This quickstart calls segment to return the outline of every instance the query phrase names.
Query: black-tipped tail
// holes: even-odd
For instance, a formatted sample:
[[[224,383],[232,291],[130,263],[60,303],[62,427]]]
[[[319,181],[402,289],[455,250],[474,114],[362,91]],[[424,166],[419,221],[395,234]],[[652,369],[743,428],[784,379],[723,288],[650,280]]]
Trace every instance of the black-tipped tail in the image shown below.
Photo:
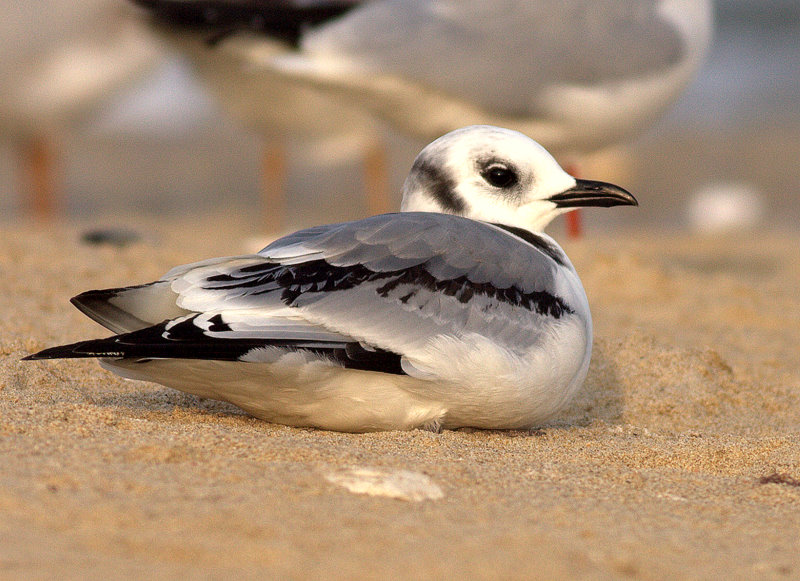
[[[272,348],[309,352],[328,359],[346,368],[395,374],[403,374],[400,355],[378,349],[372,350],[364,348],[356,342],[338,342],[297,339],[292,340],[263,338],[223,338],[210,336],[201,328],[194,325],[195,316],[179,322],[165,321],[158,325],[103,339],[90,340],[46,349],[23,358],[23,360],[40,360],[70,358],[121,358],[145,361],[153,359],[197,359],[221,361],[252,361],[250,355],[254,350]]]
[[[76,358],[115,357],[120,357],[125,355],[118,350],[116,351],[109,350],[107,344],[111,339],[101,339],[95,340],[83,341],[71,344],[49,348],[22,358],[23,361],[32,360],[44,360],[53,359]]]
[[[114,304],[115,300],[127,294],[131,294],[137,291],[144,291],[157,283],[127,287],[87,291],[74,297],[70,301],[75,307],[92,319],[115,333],[123,333],[148,327],[153,323],[145,321],[128,311]]]

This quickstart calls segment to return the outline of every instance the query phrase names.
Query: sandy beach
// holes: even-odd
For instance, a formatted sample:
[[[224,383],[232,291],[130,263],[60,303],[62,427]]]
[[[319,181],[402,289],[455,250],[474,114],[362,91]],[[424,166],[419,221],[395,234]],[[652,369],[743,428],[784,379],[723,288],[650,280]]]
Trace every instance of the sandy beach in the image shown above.
[[[185,63],[176,61],[130,95],[113,99],[53,138],[57,224],[28,223],[31,205],[21,189],[21,159],[11,135],[0,135],[0,550],[0,581],[28,579],[490,580],[776,580],[800,579],[800,165],[800,18],[797,0],[715,1],[719,26],[706,65],[672,111],[640,137],[581,161],[585,177],[618,183],[636,194],[641,207],[586,212],[584,240],[566,241],[563,220],[549,230],[574,262],[587,291],[594,319],[595,346],[589,376],[577,397],[557,418],[533,431],[421,431],[348,434],[275,425],[249,417],[233,406],[151,384],[121,380],[91,360],[24,362],[20,358],[46,347],[109,334],[70,305],[69,298],[83,291],[148,282],[178,264],[253,250],[266,210],[261,195],[264,137],[239,124],[192,79]],[[286,230],[362,217],[367,211],[361,160],[332,158],[298,136],[288,141]],[[709,236],[692,233],[689,207],[705,186],[749,190],[763,206],[756,231]],[[423,142],[386,132],[392,203],[398,207],[403,179]],[[91,245],[81,240],[87,230],[105,226],[132,228],[141,238],[127,246]],[[37,47],[50,32],[30,39]]]
[[[176,224],[151,220],[141,227],[142,241],[123,248],[82,244],[80,224],[39,228],[23,223],[0,229],[0,296],[5,303],[0,354],[0,578],[121,578],[404,579],[408,578],[581,579],[777,579],[800,578],[800,266],[800,237],[795,233],[718,237],[626,231],[564,244],[586,287],[595,321],[595,349],[589,377],[575,402],[556,419],[534,432],[473,431],[393,432],[356,435],[285,427],[250,418],[227,404],[197,398],[155,385],[121,380],[90,361],[20,362],[21,357],[46,346],[108,334],[69,305],[68,298],[84,290],[143,282],[156,278],[175,264],[242,251],[243,234],[256,232],[247,224],[200,219]]]

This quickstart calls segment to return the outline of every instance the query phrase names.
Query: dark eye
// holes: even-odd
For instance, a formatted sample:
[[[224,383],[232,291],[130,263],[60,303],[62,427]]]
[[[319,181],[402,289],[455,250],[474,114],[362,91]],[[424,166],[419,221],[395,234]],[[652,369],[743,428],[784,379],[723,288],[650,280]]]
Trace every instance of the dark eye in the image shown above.
[[[498,188],[507,188],[515,185],[518,181],[518,176],[514,170],[502,164],[496,164],[496,163],[487,167],[482,173],[482,177],[491,185]]]

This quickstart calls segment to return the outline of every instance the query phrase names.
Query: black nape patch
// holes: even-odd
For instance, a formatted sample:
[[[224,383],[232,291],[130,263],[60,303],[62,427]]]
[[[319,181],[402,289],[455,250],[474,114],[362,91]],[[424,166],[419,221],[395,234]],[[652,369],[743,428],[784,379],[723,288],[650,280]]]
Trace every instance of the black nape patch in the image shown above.
[[[160,21],[209,33],[208,44],[213,46],[228,37],[239,32],[250,31],[281,40],[297,48],[302,34],[310,27],[320,25],[339,17],[356,7],[358,3],[346,0],[330,0],[324,3],[264,2],[233,2],[229,0],[201,0],[190,2],[183,0],[132,0],[147,9]]]
[[[456,182],[450,177],[439,167],[426,161],[417,159],[412,168],[411,173],[416,175],[417,180],[420,182],[421,187],[428,191],[437,200],[444,210],[457,214],[464,214],[467,208],[466,202],[455,193]]]
[[[552,259],[561,266],[565,266],[566,264],[564,253],[558,248],[548,241],[539,235],[525,229],[497,223],[492,224],[520,238],[536,248]]]

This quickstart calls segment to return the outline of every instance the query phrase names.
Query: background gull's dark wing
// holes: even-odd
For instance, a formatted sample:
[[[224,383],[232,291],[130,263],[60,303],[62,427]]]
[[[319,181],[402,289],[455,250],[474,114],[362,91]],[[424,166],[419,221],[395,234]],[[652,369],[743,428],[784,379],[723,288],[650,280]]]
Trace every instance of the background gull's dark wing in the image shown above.
[[[297,46],[303,32],[312,27],[329,22],[345,14],[362,1],[358,0],[319,0],[304,2],[285,0],[132,0],[137,4],[145,8],[159,21],[169,25],[197,29],[209,33],[209,38],[213,43],[230,34],[245,30],[263,34]]]

